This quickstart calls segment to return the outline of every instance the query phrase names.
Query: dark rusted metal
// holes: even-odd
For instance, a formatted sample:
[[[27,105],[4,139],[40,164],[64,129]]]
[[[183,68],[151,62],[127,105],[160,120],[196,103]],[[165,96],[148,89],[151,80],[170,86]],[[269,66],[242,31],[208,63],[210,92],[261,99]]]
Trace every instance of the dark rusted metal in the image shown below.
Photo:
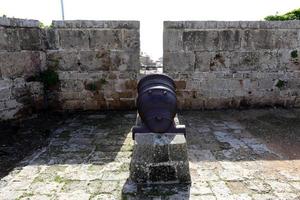
[[[138,92],[137,105],[139,116],[141,119],[141,125],[133,128],[133,135],[136,133],[145,133],[149,132],[160,133],[172,133],[185,132],[185,128],[183,126],[177,127],[174,121],[174,117],[176,116],[177,108],[176,89],[174,81],[168,76],[163,74],[152,74],[146,76],[139,81],[138,86]]]

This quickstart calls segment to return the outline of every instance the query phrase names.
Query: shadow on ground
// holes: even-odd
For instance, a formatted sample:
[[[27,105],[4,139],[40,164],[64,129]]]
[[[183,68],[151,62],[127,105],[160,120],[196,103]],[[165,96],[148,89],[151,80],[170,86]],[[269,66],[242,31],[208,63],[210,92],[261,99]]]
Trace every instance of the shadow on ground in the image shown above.
[[[231,199],[279,199],[283,197],[287,199],[298,199],[300,192],[300,110],[294,109],[261,109],[263,110],[225,111],[183,111],[179,116],[181,124],[186,124],[187,130],[188,153],[189,157],[192,182],[191,186],[178,186],[180,185],[135,187],[127,180],[129,176],[129,167],[133,146],[130,129],[135,122],[136,111],[124,112],[100,112],[42,116],[19,123],[6,123],[1,124],[0,147],[0,199],[120,199],[122,190],[132,191],[136,199]]]
[[[132,146],[130,144],[130,132],[132,125],[135,121],[135,112],[110,112],[92,113],[84,112],[86,113],[68,114],[62,115],[58,114],[46,115],[41,115],[36,118],[27,120],[20,122],[15,121],[2,123],[0,129],[3,130],[0,135],[0,179],[8,174],[10,170],[17,166],[34,165],[52,165],[75,164],[94,164],[101,165],[106,164],[115,160],[118,153],[120,153],[118,159],[130,158]],[[127,138],[128,145],[124,142]]]
[[[285,109],[261,109],[259,110],[247,110],[239,111],[233,110],[221,111],[189,111],[183,112],[180,116],[182,122],[186,124],[187,128],[187,140],[190,150],[196,149],[209,150],[213,155],[214,159],[222,161],[240,161],[263,160],[300,160],[300,110],[294,109],[287,110]],[[192,157],[195,161],[197,161],[197,157]]]

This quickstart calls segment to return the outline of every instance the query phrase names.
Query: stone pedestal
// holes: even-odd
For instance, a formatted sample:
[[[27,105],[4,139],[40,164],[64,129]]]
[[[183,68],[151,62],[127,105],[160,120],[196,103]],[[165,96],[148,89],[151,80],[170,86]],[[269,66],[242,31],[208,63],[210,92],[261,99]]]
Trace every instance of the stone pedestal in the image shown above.
[[[130,179],[134,182],[138,184],[145,184],[178,183],[190,183],[190,179],[189,166],[187,152],[187,146],[186,139],[184,133],[165,133],[161,134],[157,133],[136,133],[133,154],[130,167]],[[175,120],[178,122],[178,119]]]

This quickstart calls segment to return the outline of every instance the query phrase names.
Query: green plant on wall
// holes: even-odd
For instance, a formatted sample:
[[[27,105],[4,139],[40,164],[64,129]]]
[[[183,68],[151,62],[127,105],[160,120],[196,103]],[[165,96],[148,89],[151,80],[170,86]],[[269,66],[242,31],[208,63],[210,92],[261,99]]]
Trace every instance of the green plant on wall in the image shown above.
[[[299,55],[297,50],[293,50],[290,55],[291,57],[291,61],[295,64],[299,64]]]
[[[286,83],[285,82],[285,81],[279,79],[279,81],[278,79],[275,85],[276,87],[280,89],[284,87]]]
[[[101,90],[103,86],[107,84],[108,83],[106,79],[102,78],[96,81],[92,82],[86,84],[86,89],[92,91]]]
[[[48,89],[55,86],[59,83],[59,77],[56,71],[49,69],[47,70],[46,70],[40,73],[40,77],[39,77],[41,82],[42,82],[45,88]]]
[[[277,21],[294,20],[300,20],[300,8],[293,10],[282,15],[271,15],[264,18],[265,20],[270,21]]]
[[[97,87],[95,83],[93,82],[94,83],[90,83],[86,84],[86,89],[90,91],[96,91],[97,89]]]
[[[291,53],[291,57],[294,58],[298,58],[298,51],[297,50],[293,50]]]

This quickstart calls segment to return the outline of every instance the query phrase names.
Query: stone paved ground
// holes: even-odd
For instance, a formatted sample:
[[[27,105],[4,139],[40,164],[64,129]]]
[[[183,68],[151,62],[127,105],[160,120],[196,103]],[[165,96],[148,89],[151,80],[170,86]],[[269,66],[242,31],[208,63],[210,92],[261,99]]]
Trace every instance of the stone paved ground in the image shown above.
[[[174,186],[153,188],[135,188],[127,179],[129,175],[129,166],[133,145],[130,130],[135,120],[135,112],[116,112],[73,115],[55,122],[48,140],[44,145],[19,163],[15,167],[10,173],[2,176],[0,183],[0,199],[101,199],[105,200],[122,198],[122,190],[133,194],[126,199],[209,199],[300,199],[300,110],[292,110],[273,109],[269,110],[227,111],[203,111],[184,112],[178,116],[187,126],[187,132],[188,150],[192,180],[192,187],[182,186]],[[123,196],[125,200],[127,196]]]

